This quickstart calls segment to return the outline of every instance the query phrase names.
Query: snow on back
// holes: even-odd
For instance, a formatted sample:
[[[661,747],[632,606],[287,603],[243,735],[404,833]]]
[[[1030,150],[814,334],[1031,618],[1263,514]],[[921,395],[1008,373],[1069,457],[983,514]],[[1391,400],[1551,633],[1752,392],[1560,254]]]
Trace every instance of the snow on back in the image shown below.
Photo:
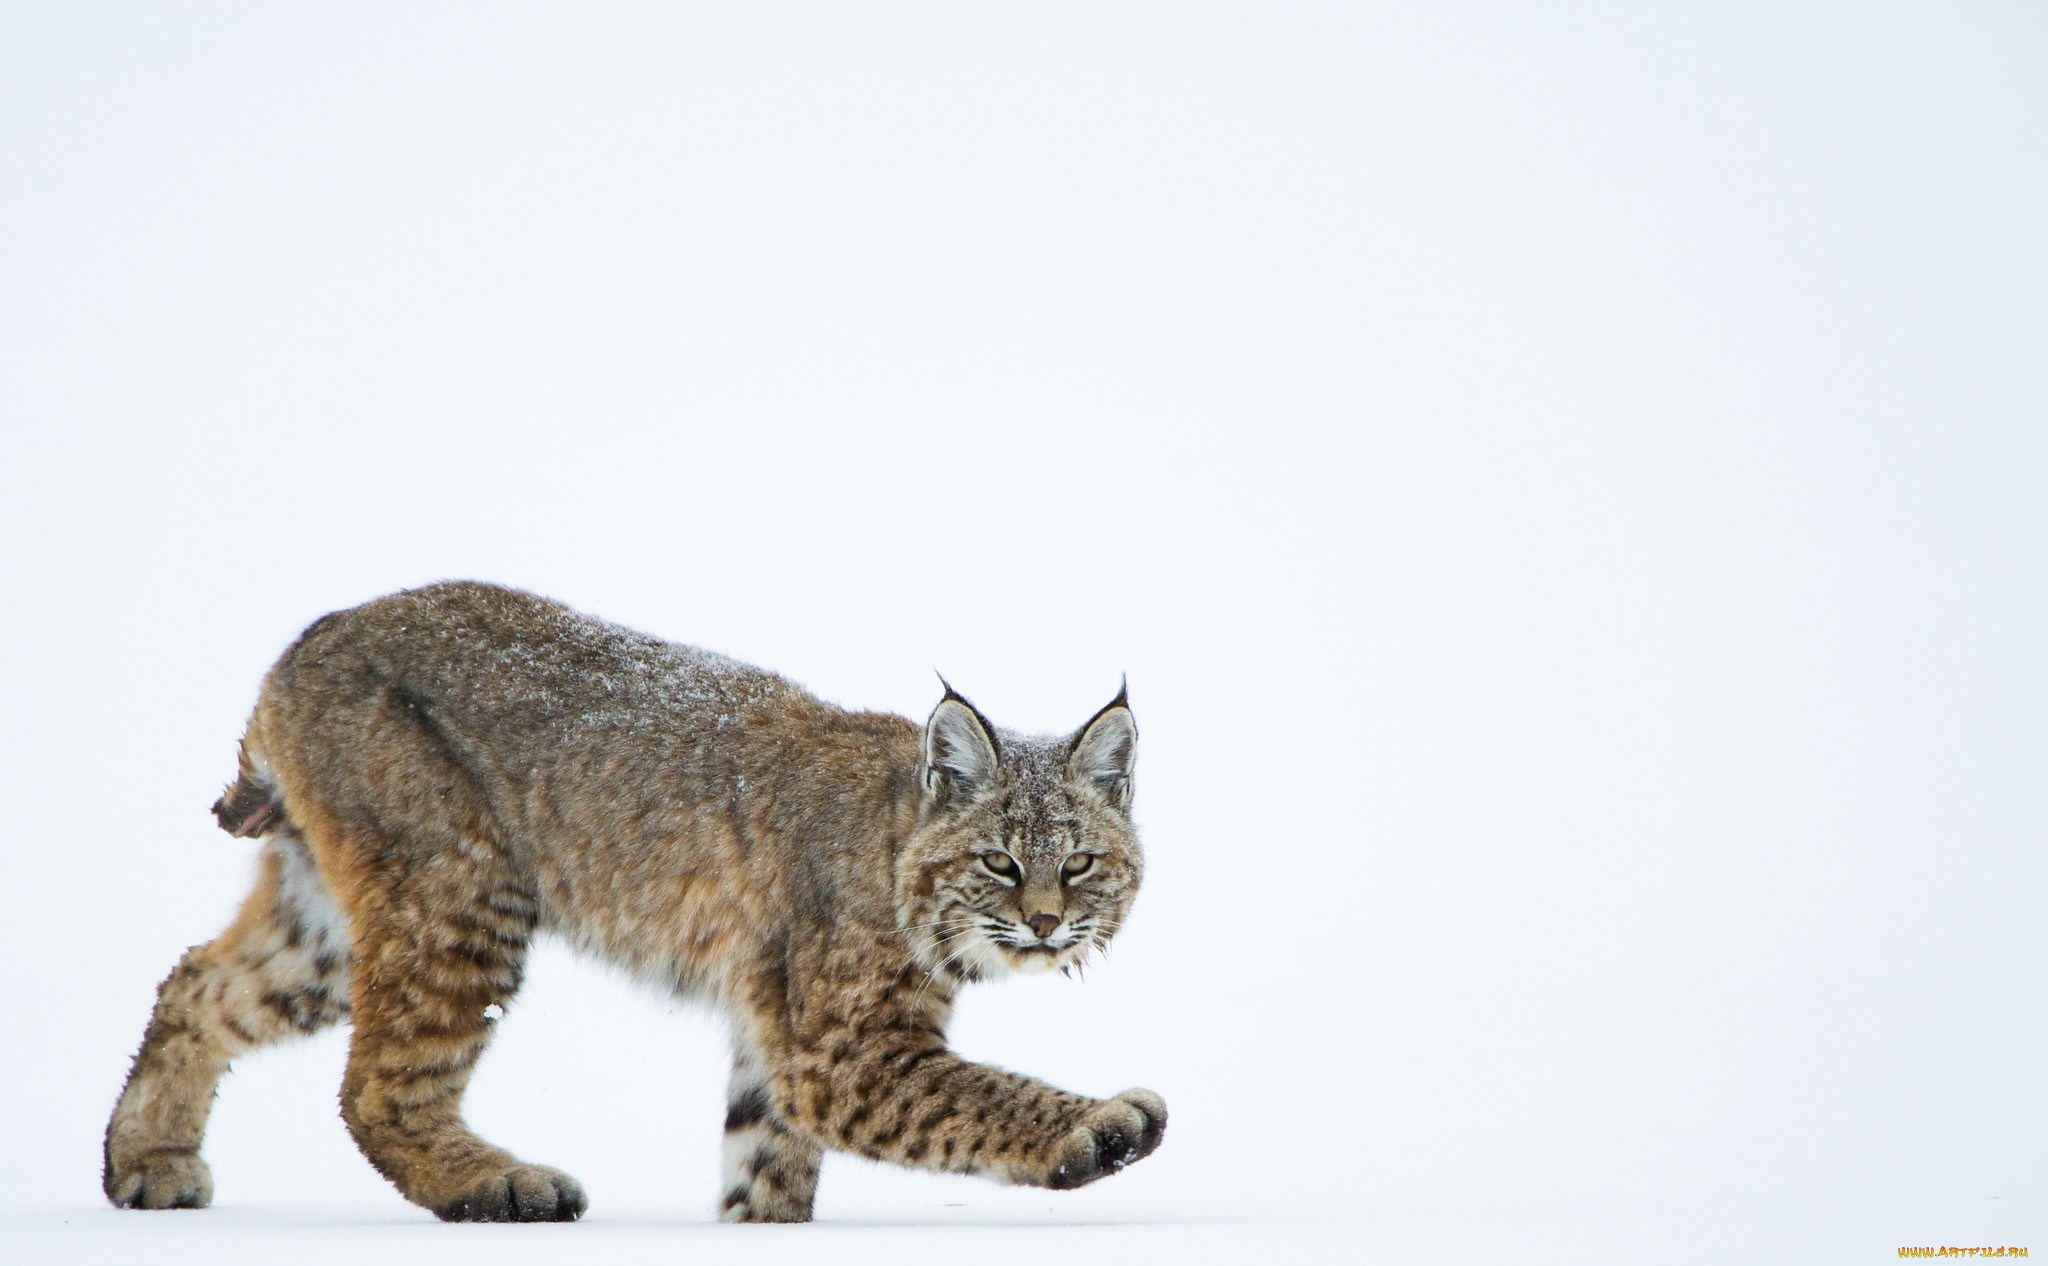
[[[638,734],[719,731],[733,726],[739,715],[764,702],[806,697],[799,687],[781,677],[717,652],[667,641],[574,611],[553,601],[490,587],[464,585],[433,595],[433,618],[400,632],[428,633],[437,653],[412,659],[408,674],[427,677],[434,697],[465,701],[489,714],[516,713],[566,739],[572,733],[605,731]]]

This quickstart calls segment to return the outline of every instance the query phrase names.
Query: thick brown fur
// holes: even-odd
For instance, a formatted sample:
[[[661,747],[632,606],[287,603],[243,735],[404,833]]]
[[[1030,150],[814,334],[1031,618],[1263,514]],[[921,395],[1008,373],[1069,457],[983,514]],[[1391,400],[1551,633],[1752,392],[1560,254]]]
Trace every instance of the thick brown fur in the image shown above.
[[[952,1055],[943,1036],[956,988],[991,972],[1069,967],[1108,942],[1126,915],[1143,867],[1129,812],[1135,727],[1122,694],[1072,737],[1034,738],[997,730],[950,688],[923,728],[898,716],[841,711],[771,673],[596,621],[532,594],[461,581],[394,595],[317,620],[270,670],[242,744],[240,773],[214,808],[225,831],[265,838],[257,887],[223,935],[190,951],[165,983],[106,1136],[104,1191],[117,1206],[184,1209],[209,1203],[212,1179],[198,1153],[217,1082],[235,1056],[283,1038],[353,1019],[342,1116],[367,1158],[408,1199],[450,1220],[573,1220],[587,1205],[581,1186],[561,1171],[520,1161],[466,1129],[460,1099],[500,1007],[517,991],[531,938],[545,930],[667,987],[721,1004],[735,1031],[721,1216],[730,1221],[807,1221],[824,1149],[1023,1184],[1070,1189],[1120,1169],[1158,1146],[1167,1113],[1149,1090],[1092,1099]]]

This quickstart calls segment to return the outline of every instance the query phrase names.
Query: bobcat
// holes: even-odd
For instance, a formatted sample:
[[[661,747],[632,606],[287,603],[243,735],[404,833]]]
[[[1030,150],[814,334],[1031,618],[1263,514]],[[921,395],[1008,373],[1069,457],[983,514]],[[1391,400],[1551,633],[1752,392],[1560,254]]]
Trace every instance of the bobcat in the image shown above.
[[[230,835],[264,837],[256,887],[224,934],[188,952],[166,980],[106,1133],[103,1190],[121,1208],[198,1208],[211,1201],[211,1174],[198,1153],[218,1079],[242,1052],[353,1019],[341,1114],[365,1156],[408,1199],[447,1220],[568,1221],[584,1213],[587,1197],[568,1174],[516,1158],[466,1129],[459,1101],[537,931],[550,931],[657,984],[714,1002],[729,1013],[735,1046],[725,1123],[723,1220],[808,1221],[824,1149],[1019,1184],[1077,1188],[1151,1153],[1166,1126],[1164,1101],[1142,1088],[1095,1100],[954,1056],[942,1036],[958,986],[999,972],[1068,969],[1108,942],[1126,916],[1143,868],[1130,813],[1136,728],[1123,691],[1070,738],[1033,738],[994,728],[950,685],[923,727],[895,715],[846,712],[763,670],[588,618],[546,598],[478,583],[452,582],[389,596],[316,620],[270,669],[240,747],[239,774],[213,809]]]

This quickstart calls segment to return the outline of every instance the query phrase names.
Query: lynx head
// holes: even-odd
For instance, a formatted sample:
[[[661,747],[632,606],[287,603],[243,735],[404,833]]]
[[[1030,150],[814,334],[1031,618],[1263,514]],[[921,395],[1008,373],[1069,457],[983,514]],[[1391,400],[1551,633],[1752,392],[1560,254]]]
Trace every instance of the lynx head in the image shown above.
[[[1122,923],[1142,875],[1142,857],[1130,813],[1136,728],[1123,691],[1071,737],[1029,737],[997,729],[950,687],[925,724],[921,752],[922,800],[919,823],[897,860],[897,916],[922,964],[958,979],[975,980],[1007,970],[1038,972],[1084,962],[1093,949],[1104,946]]]

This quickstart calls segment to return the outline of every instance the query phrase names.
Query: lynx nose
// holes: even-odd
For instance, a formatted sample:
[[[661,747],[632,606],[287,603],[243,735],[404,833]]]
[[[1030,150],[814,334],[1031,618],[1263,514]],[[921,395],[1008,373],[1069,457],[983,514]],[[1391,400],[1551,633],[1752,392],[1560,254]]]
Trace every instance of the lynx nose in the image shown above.
[[[1048,913],[1039,913],[1031,916],[1027,921],[1028,925],[1040,939],[1048,938],[1059,924],[1060,920],[1058,916]]]

